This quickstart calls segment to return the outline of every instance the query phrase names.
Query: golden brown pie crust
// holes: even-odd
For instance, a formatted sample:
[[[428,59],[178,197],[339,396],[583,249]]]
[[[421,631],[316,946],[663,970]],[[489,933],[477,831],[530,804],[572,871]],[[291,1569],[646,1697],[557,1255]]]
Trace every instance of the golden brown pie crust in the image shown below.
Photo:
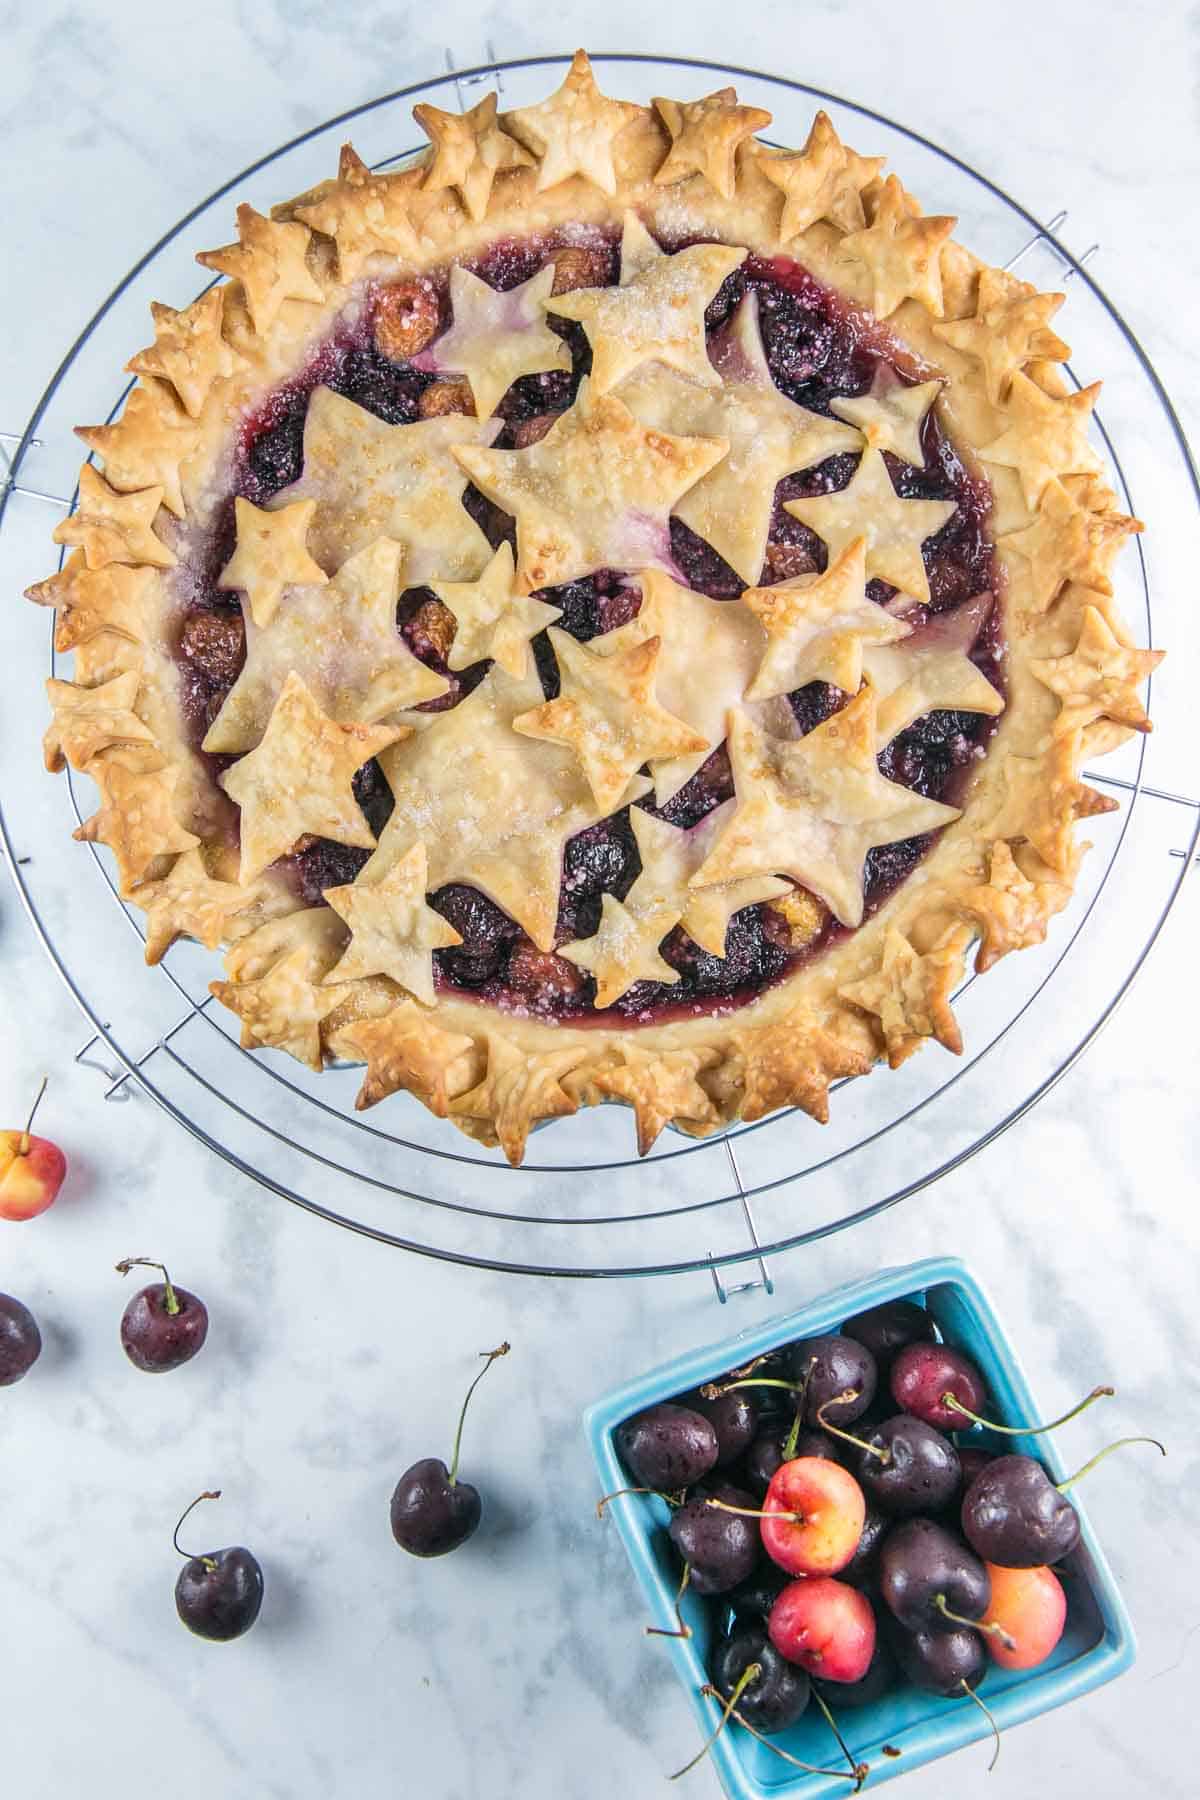
[[[929,1038],[962,1049],[949,1001],[975,938],[977,969],[1042,938],[1069,898],[1081,852],[1074,821],[1111,805],[1077,779],[1081,764],[1150,726],[1138,690],[1160,655],[1136,649],[1113,603],[1110,568],[1134,522],[1118,511],[1086,432],[1097,388],[1072,393],[1057,366],[1069,351],[1049,326],[1062,300],[983,265],[872,159],[851,152],[820,113],[802,151],[778,153],[753,137],[770,119],[730,91],[643,107],[603,97],[581,51],[559,90],[541,104],[498,116],[493,96],[462,116],[415,107],[432,146],[401,172],[374,176],[347,147],[337,177],[265,216],[240,206],[237,243],[197,258],[230,279],[184,310],[154,306],[155,343],[129,361],[139,380],[116,424],[78,430],[99,463],[83,466],[78,509],[54,534],[73,554],[28,597],[56,610],[55,648],[75,653],[74,681],[51,681],[47,766],[86,771],[102,802],[78,834],[113,851],[123,895],[146,912],[148,962],[183,934],[226,949],[226,978],[212,990],[241,1017],[243,1045],[281,1047],[318,1069],[328,1055],[366,1063],[360,1107],[404,1090],[517,1163],[536,1123],[614,1098],[634,1109],[641,1154],[670,1121],[697,1136],[792,1105],[824,1120],[830,1082],[886,1058],[894,1068]],[[595,377],[549,438],[525,452],[491,451],[489,420],[451,416],[401,428],[460,483],[469,476],[519,517],[518,564],[487,556],[465,526],[409,508],[409,528],[441,566],[421,571],[509,685],[490,728],[508,730],[536,782],[570,797],[581,821],[605,815],[648,755],[665,766],[710,741],[661,702],[689,692],[687,664],[635,624],[585,649],[563,634],[576,678],[549,704],[529,692],[528,641],[554,610],[524,595],[621,556],[602,555],[612,456],[625,459],[665,514],[722,463],[730,437],[699,427],[682,437],[640,423],[621,400],[620,378],[637,382],[649,408],[692,379],[691,418],[708,417],[695,300],[746,252],[791,257],[894,333],[959,453],[990,479],[1007,642],[1007,699],[992,743],[954,817],[918,869],[859,929],[739,1010],[606,1031],[521,1016],[431,988],[427,956],[454,935],[424,904],[424,883],[457,819],[434,818],[375,866],[325,908],[306,908],[268,865],[277,844],[346,812],[353,768],[380,749],[401,765],[413,717],[391,713],[429,695],[397,649],[359,690],[321,690],[302,626],[254,667],[233,728],[255,747],[224,784],[256,810],[240,868],[225,825],[229,803],[185,740],[171,649],[172,567],[217,499],[237,420],[299,366],[351,299],[355,282],[420,273],[514,235],[624,225],[645,306],[625,288],[575,291],[560,304],[594,331]],[[888,631],[855,628],[854,573],[905,565],[904,519],[845,516],[844,492],[795,509],[827,512],[831,568],[820,603],[844,629],[822,640],[815,599],[800,627],[785,587],[751,590],[765,648],[759,694],[835,657],[869,683],[835,723],[846,755],[872,752],[956,680],[943,666],[905,687],[889,662]],[[397,577],[394,545],[369,535],[348,575],[312,559],[313,490],[263,514],[247,503],[228,585],[243,588],[260,642],[288,584],[321,582],[368,605]],[[664,837],[662,881],[644,880],[571,955],[612,986],[657,963],[655,931],[662,919],[721,917],[720,894],[696,885]],[[805,738],[808,769],[788,769],[744,715],[732,722],[746,765],[774,786],[757,810],[780,826],[799,780],[820,784],[829,747]],[[861,434],[863,487],[881,448],[903,455],[912,420],[884,395],[845,404],[846,430]],[[667,337],[639,342],[672,275],[651,237],[708,239]],[[757,898],[784,890],[787,865],[755,868],[754,818],[748,844],[723,836],[712,881],[736,879]],[[566,536],[538,507],[545,480],[564,486],[576,520]],[[496,387],[469,331],[460,363],[478,399]],[[424,731],[453,730],[454,711],[425,719]],[[770,407],[750,371],[744,404]],[[307,773],[302,793],[284,772],[299,756]],[[488,295],[470,295],[487,331]],[[646,577],[661,603],[668,575]]]

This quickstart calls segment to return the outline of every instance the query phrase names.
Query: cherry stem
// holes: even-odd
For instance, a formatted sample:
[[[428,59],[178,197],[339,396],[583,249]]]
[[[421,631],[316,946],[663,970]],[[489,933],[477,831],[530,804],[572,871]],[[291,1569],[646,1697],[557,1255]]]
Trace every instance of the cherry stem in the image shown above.
[[[944,1594],[940,1593],[934,1596],[933,1604],[936,1610],[949,1621],[972,1630],[998,1637],[1009,1651],[1017,1650],[1016,1640],[1000,1625],[996,1622],[985,1623],[977,1619],[968,1618],[951,1610],[947,1604]]]
[[[830,1406],[851,1403],[860,1396],[861,1390],[847,1389],[818,1408],[816,1416],[818,1425],[830,1434],[877,1458],[886,1467],[891,1461],[891,1452],[887,1449],[882,1449],[831,1424],[824,1416]]]
[[[455,1436],[451,1463],[447,1478],[449,1487],[455,1486],[460,1457],[462,1433],[468,1406],[475,1389],[495,1360],[508,1354],[511,1347],[506,1340],[497,1349],[484,1353],[480,1353],[485,1360],[485,1366],[476,1376],[468,1388],[460,1413]]]
[[[705,1502],[707,1506],[738,1515],[762,1519],[770,1519],[801,1524],[805,1523],[805,1515],[794,1511],[768,1510],[745,1508],[724,1502],[714,1497],[708,1497]]]
[[[727,1725],[731,1715],[746,1688],[763,1673],[760,1663],[752,1661],[747,1666],[739,1678],[728,1700],[722,1700],[723,1709],[722,1716],[695,1756],[667,1778],[673,1781],[677,1780],[688,1773],[702,1761]]]
[[[1076,1483],[1115,1450],[1127,1445],[1146,1443],[1152,1444],[1165,1458],[1168,1454],[1164,1445],[1154,1438],[1145,1436],[1133,1436],[1117,1440],[1099,1452],[1071,1476],[1056,1484],[1058,1492],[1064,1492]]]
[[[781,1447],[781,1462],[788,1462],[795,1459],[799,1433],[802,1426],[803,1418],[802,1410],[798,1409],[795,1413],[792,1423]]]
[[[124,1260],[115,1265],[117,1272],[126,1276],[134,1266],[143,1266],[157,1269],[162,1273],[165,1292],[164,1308],[168,1316],[177,1316],[182,1308],[166,1267],[161,1263],[141,1257],[133,1257]]]
[[[963,1405],[953,1393],[948,1391],[940,1396],[941,1404],[977,1424],[997,1433],[1020,1436],[1024,1435],[1033,1436],[1047,1433],[1057,1429],[1077,1416],[1102,1397],[1114,1397],[1116,1390],[1111,1386],[1097,1386],[1080,1402],[1060,1417],[1046,1424],[1035,1426],[1010,1426],[1000,1424],[982,1417]]]
[[[960,1685],[965,1696],[973,1702],[983,1713],[994,1735],[995,1743],[993,1754],[988,1766],[988,1774],[994,1770],[1000,1752],[1001,1738],[997,1721],[989,1708],[969,1685],[965,1678],[960,1678]]]
[[[22,1132],[18,1147],[18,1155],[25,1156],[29,1154],[31,1146],[31,1130],[36,1114],[46,1090],[48,1083],[48,1073],[42,1079]]]
[[[220,1500],[222,1490],[204,1491],[194,1499],[181,1516],[173,1532],[173,1545],[178,1554],[189,1561],[200,1561],[210,1572],[216,1569],[217,1564],[211,1557],[203,1555],[193,1557],[179,1545],[178,1536],[180,1530],[187,1518],[197,1505],[206,1500]]]
[[[792,1394],[798,1392],[799,1384],[773,1377],[758,1377],[750,1379],[742,1379],[726,1383],[709,1383],[700,1388],[699,1392],[701,1397],[707,1400],[714,1400],[738,1389],[767,1387],[774,1389],[780,1389]]]
[[[680,1606],[684,1594],[689,1584],[691,1575],[691,1565],[685,1563],[674,1601],[674,1609],[677,1622],[677,1629],[650,1626],[645,1628],[645,1635],[657,1635],[685,1639],[690,1639],[692,1631],[682,1618]]]
[[[758,1742],[783,1761],[805,1772],[822,1774],[834,1779],[846,1779],[854,1783],[854,1793],[859,1791],[869,1771],[869,1764],[854,1764],[851,1771],[837,1770],[806,1763],[786,1752],[748,1722],[742,1713],[730,1703],[728,1708],[730,1716]],[[715,1699],[724,1705],[724,1698],[712,1684],[706,1684],[700,1691],[703,1696]]]
[[[677,1507],[683,1503],[678,1495],[657,1490],[651,1487],[629,1486],[616,1490],[602,1497],[597,1503],[596,1512],[597,1518],[602,1518],[606,1507],[612,1501],[619,1497],[636,1494],[648,1494],[662,1499],[668,1506]]]
[[[816,1702],[845,1757],[851,1769],[855,1770],[859,1767],[843,1736],[833,1713],[821,1694],[814,1688],[810,1689],[811,1696]]]
[[[732,1376],[738,1378],[748,1377],[757,1369],[771,1360],[772,1352],[766,1352],[753,1358],[747,1363],[737,1367],[730,1371]]]

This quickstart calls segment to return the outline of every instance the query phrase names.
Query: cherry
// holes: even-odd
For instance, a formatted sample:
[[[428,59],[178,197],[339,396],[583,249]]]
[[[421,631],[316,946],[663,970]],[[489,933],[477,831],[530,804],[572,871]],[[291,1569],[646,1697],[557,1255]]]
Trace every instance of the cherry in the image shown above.
[[[990,1463],[994,1461],[997,1453],[980,1447],[959,1444],[956,1448],[960,1464],[962,1485],[964,1491],[971,1486],[977,1475]]]
[[[183,1513],[172,1536],[176,1551],[186,1559],[175,1586],[176,1609],[180,1619],[194,1634],[212,1641],[229,1641],[244,1635],[258,1619],[264,1593],[264,1577],[260,1563],[248,1549],[239,1545],[191,1557],[179,1547],[178,1533],[186,1518],[201,1501],[220,1498],[220,1489],[200,1494]]]
[[[990,1634],[987,1646],[994,1661],[1008,1669],[1030,1669],[1044,1662],[1059,1643],[1066,1623],[1067,1599],[1061,1583],[1051,1568],[1014,1569],[988,1564],[987,1570],[991,1583],[991,1600],[980,1622],[984,1626],[995,1626],[1004,1632]]]
[[[768,1634],[772,1643],[786,1658],[826,1681],[849,1683],[860,1681],[870,1666],[876,1639],[876,1622],[869,1600],[858,1590],[831,1577],[819,1576],[792,1581],[779,1595],[768,1620]]]
[[[753,1572],[723,1597],[738,1616],[766,1620],[779,1594],[792,1578],[769,1559],[759,1563]]]
[[[740,1489],[722,1483],[705,1494],[694,1497],[673,1513],[668,1535],[689,1570],[688,1583],[701,1595],[722,1594],[736,1587],[750,1575],[758,1563],[761,1546],[754,1518],[746,1516],[746,1510],[753,1509],[753,1497]]]
[[[912,1301],[897,1299],[859,1313],[844,1323],[842,1333],[864,1345],[874,1358],[880,1375],[886,1375],[897,1353],[911,1343],[933,1340],[933,1323],[928,1313]]]
[[[757,1663],[760,1672],[744,1685],[736,1704],[743,1719],[762,1732],[772,1735],[793,1725],[806,1710],[810,1697],[810,1681],[805,1671],[783,1657],[768,1637],[765,1624],[737,1622],[716,1647],[711,1668],[711,1679],[723,1699],[729,1702],[747,1669]]]
[[[834,1334],[800,1340],[793,1347],[791,1356],[793,1375],[800,1389],[795,1406],[809,1425],[848,1424],[859,1418],[871,1404],[876,1391],[877,1371],[874,1357],[864,1345],[850,1337]]]
[[[860,1586],[873,1585],[877,1578],[880,1549],[893,1521],[884,1513],[872,1505],[867,1505],[858,1545],[851,1560],[841,1572],[844,1579]]]
[[[912,1632],[897,1629],[891,1636],[891,1647],[904,1675],[919,1688],[948,1698],[978,1686],[987,1670],[988,1662],[982,1637],[974,1630],[960,1626],[949,1630],[921,1629]]]
[[[460,1411],[449,1470],[439,1458],[424,1458],[411,1465],[400,1478],[390,1500],[390,1524],[395,1541],[410,1554],[424,1558],[443,1555],[459,1547],[476,1531],[482,1516],[482,1499],[476,1486],[458,1479],[462,1432],[468,1406],[477,1385],[495,1360],[510,1353],[507,1341],[495,1350],[483,1354],[484,1366],[470,1383]]]
[[[823,1458],[800,1457],[784,1462],[773,1476],[763,1503],[761,1542],[772,1560],[794,1575],[826,1576],[838,1573],[852,1560],[860,1540],[867,1506],[859,1482],[840,1464]]]
[[[994,1458],[974,1479],[963,1498],[961,1515],[963,1532],[982,1560],[1011,1568],[1030,1568],[1061,1560],[1076,1547],[1081,1533],[1078,1513],[1069,1498],[1053,1484],[1043,1466],[1031,1457],[1016,1454]]]
[[[835,1434],[858,1446],[853,1468],[867,1496],[884,1512],[897,1517],[938,1511],[952,1500],[961,1487],[961,1468],[957,1451],[949,1440],[922,1421],[902,1413],[871,1429],[862,1440],[833,1429]]]
[[[813,1678],[814,1690],[818,1697],[837,1706],[839,1711],[872,1705],[893,1686],[896,1676],[895,1661],[881,1635],[877,1637],[874,1652],[864,1675],[855,1682],[833,1683],[817,1677]]]
[[[192,1359],[205,1344],[209,1321],[207,1308],[195,1294],[173,1284],[164,1265],[146,1258],[128,1258],[116,1265],[117,1271],[125,1276],[134,1265],[161,1269],[164,1281],[142,1288],[127,1305],[121,1321],[120,1340],[128,1358],[140,1371],[154,1373],[173,1371]]]
[[[664,1401],[621,1423],[616,1432],[617,1447],[624,1463],[637,1482],[652,1490],[673,1491],[690,1487],[714,1467],[719,1457],[719,1442],[712,1422],[690,1407]]]
[[[889,1534],[880,1554],[880,1592],[891,1613],[909,1630],[944,1629],[947,1623],[974,1627],[987,1610],[991,1597],[991,1586],[985,1565],[943,1527],[926,1518],[913,1518],[897,1524]]]
[[[747,1451],[743,1464],[744,1482],[759,1499],[764,1496],[774,1475],[784,1460],[785,1446],[797,1457],[815,1457],[827,1460],[838,1460],[836,1446],[829,1437],[817,1430],[796,1430],[797,1420],[782,1420],[760,1430]]]
[[[964,1414],[978,1413],[986,1403],[986,1389],[982,1375],[974,1363],[961,1353],[944,1344],[919,1342],[910,1344],[897,1353],[891,1369],[890,1385],[893,1398],[899,1407],[941,1431],[950,1431],[962,1426]],[[952,1394],[958,1406],[952,1406],[946,1398]]]
[[[717,1467],[724,1467],[736,1460],[753,1442],[758,1425],[760,1409],[754,1396],[744,1391],[728,1391],[711,1400],[695,1394],[688,1396],[684,1404],[708,1420],[717,1436]]]
[[[41,1333],[33,1314],[20,1300],[0,1292],[0,1387],[10,1386],[23,1379],[40,1355],[42,1347]]]
[[[52,1205],[62,1185],[67,1166],[64,1154],[50,1139],[32,1135],[31,1127],[48,1083],[48,1076],[43,1078],[24,1127],[0,1132],[0,1220],[23,1222],[41,1214]]]

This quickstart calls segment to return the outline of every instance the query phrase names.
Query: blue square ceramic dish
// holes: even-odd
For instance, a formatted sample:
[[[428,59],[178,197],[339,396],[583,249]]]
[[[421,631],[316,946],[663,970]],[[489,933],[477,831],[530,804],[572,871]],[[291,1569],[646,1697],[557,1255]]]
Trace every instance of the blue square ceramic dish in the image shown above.
[[[983,1290],[968,1269],[955,1259],[932,1259],[843,1286],[802,1308],[680,1357],[601,1399],[585,1413],[585,1428],[604,1492],[614,1491],[628,1480],[615,1451],[614,1432],[623,1420],[657,1402],[672,1398],[779,1344],[835,1328],[849,1316],[887,1300],[908,1296],[926,1306],[944,1338],[970,1355],[981,1367],[1002,1420],[1036,1419],[1039,1414],[1018,1361]],[[1123,1673],[1135,1658],[1135,1638],[1118,1590],[1081,1506],[1082,1542],[1072,1561],[1068,1627],[1052,1658],[1033,1671],[988,1670],[981,1691],[1002,1730],[1067,1702]],[[985,1717],[970,1701],[943,1700],[904,1686],[870,1708],[844,1711],[838,1721],[853,1755],[872,1766],[867,1789],[989,1735]],[[737,1728],[728,1729],[713,1746],[712,1760],[730,1800],[811,1799],[848,1792],[846,1779],[799,1772]],[[626,1496],[609,1507],[645,1597],[647,1622],[672,1624],[677,1572],[666,1536],[667,1507],[655,1497]],[[674,1662],[702,1732],[708,1735],[721,1715],[714,1703],[701,1697],[713,1632],[713,1613],[705,1602],[686,1594],[682,1611],[694,1634],[688,1639],[658,1639]],[[837,1766],[837,1747],[820,1713],[814,1707],[775,1743],[805,1762]],[[1050,1441],[1014,1437],[1003,1447],[1037,1454],[1059,1480],[1065,1472]],[[899,1758],[882,1755],[885,1743],[901,1749]]]

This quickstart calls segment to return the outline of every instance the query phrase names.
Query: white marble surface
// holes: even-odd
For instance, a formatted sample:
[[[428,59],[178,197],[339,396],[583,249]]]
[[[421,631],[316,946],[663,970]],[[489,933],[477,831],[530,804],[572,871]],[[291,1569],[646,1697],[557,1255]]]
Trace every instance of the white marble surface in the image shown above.
[[[573,1285],[476,1274],[391,1253],[305,1217],[228,1169],[141,1098],[106,1107],[99,1075],[70,1061],[85,1032],[8,891],[0,895],[0,963],[8,1023],[0,1041],[0,1111],[14,1123],[41,1068],[54,1071],[44,1122],[73,1159],[67,1190],[50,1216],[0,1241],[0,1284],[35,1307],[48,1341],[35,1374],[0,1398],[0,1754],[5,1791],[26,1800],[109,1799],[148,1781],[180,1800],[378,1800],[399,1793],[453,1800],[594,1800],[651,1793],[695,1745],[691,1722],[663,1657],[641,1634],[642,1608],[613,1533],[594,1522],[579,1408],[611,1383],[764,1312],[761,1294],[718,1310],[706,1279]],[[712,56],[789,73],[889,112],[984,166],[1042,216],[1070,203],[1078,242],[1103,239],[1102,280],[1145,338],[1185,416],[1198,399],[1192,295],[1200,265],[1189,218],[1197,174],[1195,9],[1179,2],[1123,9],[1100,31],[1094,5],[1016,0],[987,14],[961,4],[752,5],[611,3],[607,13],[561,0],[543,28],[453,0],[439,13],[371,1],[350,9],[222,0],[178,13],[138,0],[4,9],[0,94],[7,157],[6,254],[0,261],[0,426],[23,421],[64,345],[138,252],[214,183],[305,125],[442,66],[445,42],[467,63],[489,35],[502,55],[594,44]],[[1141,1634],[1140,1661],[1120,1685],[1009,1735],[994,1776],[981,1747],[906,1780],[900,1794],[1124,1800],[1193,1794],[1200,1610],[1195,1056],[1197,893],[1192,885],[1131,999],[1090,1054],[1015,1132],[934,1189],[874,1223],[775,1262],[781,1309],[847,1276],[942,1249],[965,1255],[985,1276],[1051,1409],[1106,1377],[1123,1390],[1112,1418],[1171,1439],[1169,1464],[1118,1458],[1096,1479],[1089,1501]],[[467,1467],[488,1494],[488,1522],[471,1549],[439,1565],[409,1562],[390,1543],[386,1504],[394,1477],[415,1455],[444,1453],[472,1354],[506,1336],[515,1354],[490,1377],[468,1431]],[[224,1650],[189,1639],[173,1619],[170,1525],[186,1498],[212,1484],[227,1494],[189,1536],[257,1547],[267,1568],[268,1600],[254,1635]],[[213,1330],[203,1358],[163,1383],[133,1373],[116,1343],[123,1290],[110,1265],[128,1253],[156,1254],[211,1303]],[[693,1794],[717,1791],[703,1770],[688,1779]],[[32,628],[18,608],[5,635]]]

